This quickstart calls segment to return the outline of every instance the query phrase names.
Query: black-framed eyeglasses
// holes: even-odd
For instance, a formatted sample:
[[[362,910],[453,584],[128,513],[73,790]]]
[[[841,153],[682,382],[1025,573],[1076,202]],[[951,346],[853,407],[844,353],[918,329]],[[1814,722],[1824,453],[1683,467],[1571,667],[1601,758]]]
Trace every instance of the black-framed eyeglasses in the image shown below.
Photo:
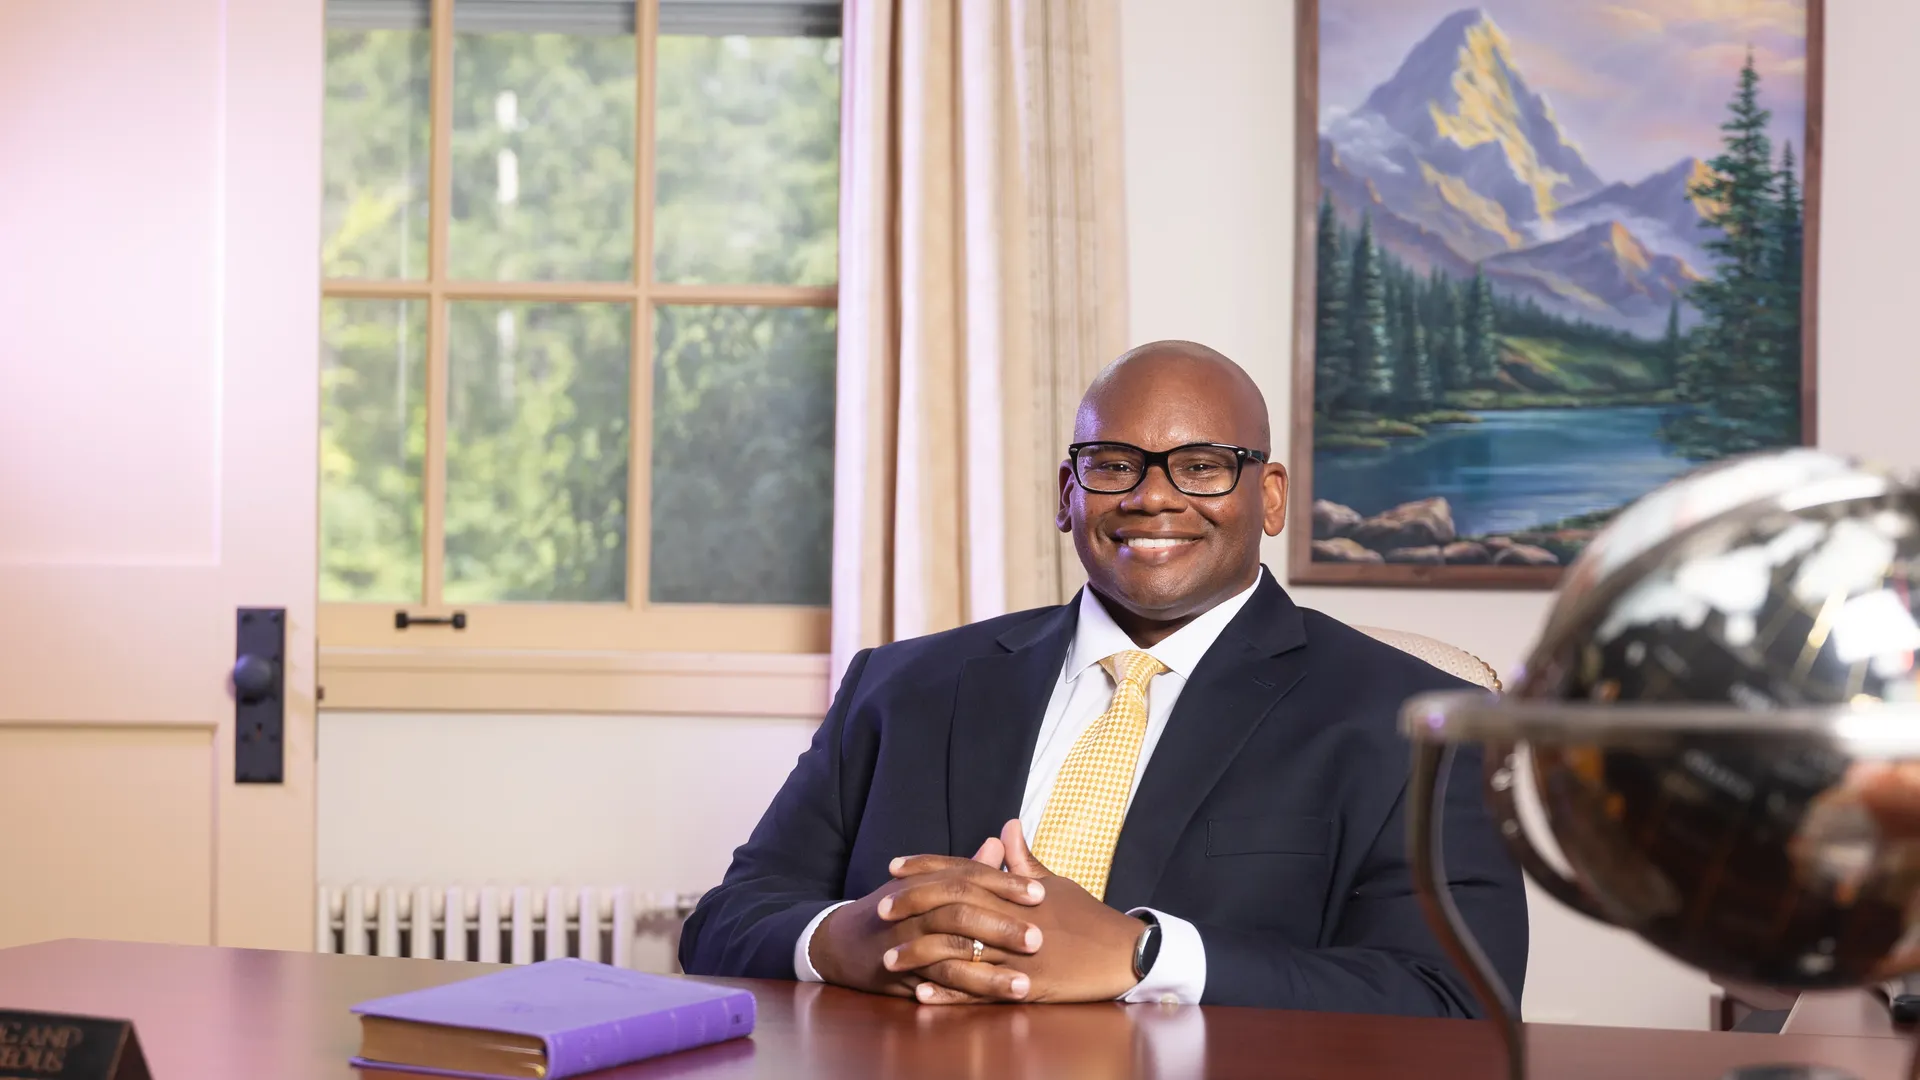
[[[1150,451],[1126,443],[1097,441],[1071,444],[1067,449],[1076,482],[1087,492],[1103,494],[1125,494],[1140,485],[1149,469],[1158,465],[1178,491],[1193,497],[1217,497],[1233,492],[1246,462],[1265,463],[1266,453],[1228,444],[1208,443],[1187,444],[1164,451]]]

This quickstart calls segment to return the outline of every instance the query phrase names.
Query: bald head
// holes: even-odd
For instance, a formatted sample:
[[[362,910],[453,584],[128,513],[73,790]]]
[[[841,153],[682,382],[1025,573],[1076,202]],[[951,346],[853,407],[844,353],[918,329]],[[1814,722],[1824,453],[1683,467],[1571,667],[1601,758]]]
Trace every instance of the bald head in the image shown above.
[[[1117,622],[1141,647],[1149,647],[1214,606],[1258,581],[1262,535],[1278,535],[1285,521],[1286,469],[1272,460],[1266,402],[1246,371],[1216,350],[1188,341],[1159,341],[1136,347],[1105,368],[1086,391],[1078,411],[1070,460],[1061,463],[1058,527],[1071,533],[1091,586]],[[1083,468],[1094,481],[1080,482]]]
[[[1229,442],[1271,454],[1270,428],[1266,404],[1258,387],[1241,367],[1219,351],[1192,341],[1166,340],[1139,345],[1120,356],[1097,375],[1082,398],[1076,417],[1075,441],[1093,439],[1102,414],[1139,411],[1157,401],[1171,405],[1178,400],[1181,410],[1218,432],[1206,441]]]

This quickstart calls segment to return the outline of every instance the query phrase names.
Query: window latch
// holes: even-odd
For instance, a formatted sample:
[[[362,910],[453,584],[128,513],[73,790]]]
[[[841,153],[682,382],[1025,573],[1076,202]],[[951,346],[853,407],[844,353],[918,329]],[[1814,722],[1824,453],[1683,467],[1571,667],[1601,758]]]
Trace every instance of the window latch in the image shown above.
[[[449,617],[428,617],[412,616],[403,610],[395,612],[394,625],[397,630],[405,630],[412,626],[449,626],[457,631],[466,629],[467,617],[465,612],[455,612]]]

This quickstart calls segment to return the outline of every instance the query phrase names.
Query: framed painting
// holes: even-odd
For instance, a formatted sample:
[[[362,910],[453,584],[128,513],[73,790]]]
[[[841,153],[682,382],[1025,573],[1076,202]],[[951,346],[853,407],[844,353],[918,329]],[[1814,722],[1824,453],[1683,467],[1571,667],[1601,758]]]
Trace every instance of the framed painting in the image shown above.
[[[1549,588],[1602,524],[1641,495],[1697,466],[1729,455],[1813,442],[1823,0],[1491,0],[1463,10],[1457,0],[1299,0],[1296,326],[1289,576],[1297,584]]]

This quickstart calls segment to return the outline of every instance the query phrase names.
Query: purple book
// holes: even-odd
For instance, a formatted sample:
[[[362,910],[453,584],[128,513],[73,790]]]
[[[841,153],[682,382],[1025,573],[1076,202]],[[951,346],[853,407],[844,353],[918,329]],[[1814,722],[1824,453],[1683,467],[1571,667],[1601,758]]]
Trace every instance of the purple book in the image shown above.
[[[364,1002],[352,1008],[354,1013],[402,1021],[509,1033],[541,1039],[546,1047],[548,1080],[556,1080],[751,1034],[755,1021],[755,1001],[750,992],[673,977],[647,974],[573,958],[561,958],[509,969],[450,984]],[[484,1078],[495,1075],[404,1066],[409,1071]],[[353,1065],[370,1068],[404,1068],[398,1065],[354,1057]]]

